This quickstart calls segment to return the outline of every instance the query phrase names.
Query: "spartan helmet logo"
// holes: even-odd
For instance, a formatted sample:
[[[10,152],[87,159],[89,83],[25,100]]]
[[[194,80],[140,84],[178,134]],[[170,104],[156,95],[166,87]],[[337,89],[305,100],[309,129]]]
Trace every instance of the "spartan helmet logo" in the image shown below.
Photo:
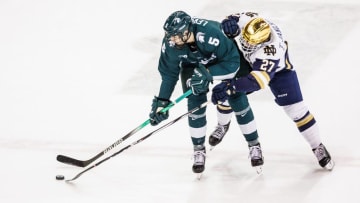
[[[244,51],[248,52],[252,52],[256,50],[260,45],[262,43],[267,41],[270,37],[271,32],[270,25],[262,18],[254,18],[246,24],[244,28],[242,29],[241,34],[240,41]]]
[[[181,21],[181,19],[177,17],[173,20],[177,23],[180,23]]]

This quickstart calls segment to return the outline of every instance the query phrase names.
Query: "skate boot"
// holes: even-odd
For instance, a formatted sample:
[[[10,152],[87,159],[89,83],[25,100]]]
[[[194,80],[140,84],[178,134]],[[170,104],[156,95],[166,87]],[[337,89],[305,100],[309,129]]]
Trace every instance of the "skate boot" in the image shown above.
[[[192,171],[197,174],[198,174],[198,179],[200,179],[201,175],[205,168],[206,150],[204,146],[198,146],[200,147],[195,147],[194,152],[194,163],[192,167]]]
[[[212,150],[216,145],[220,143],[227,132],[229,128],[230,124],[230,121],[228,124],[224,125],[222,125],[218,124],[215,129],[211,134],[209,138],[209,144],[212,146],[210,150]]]
[[[323,144],[321,143],[317,148],[313,149],[312,150],[316,157],[318,161],[319,165],[325,169],[330,170],[332,170],[335,164],[331,157],[329,153]]]
[[[262,171],[262,165],[264,164],[263,155],[262,157],[262,152],[261,147],[259,142],[258,144],[253,146],[249,146],[249,152],[250,150],[249,156],[251,160],[251,163],[252,167],[255,167],[258,174],[260,174]]]

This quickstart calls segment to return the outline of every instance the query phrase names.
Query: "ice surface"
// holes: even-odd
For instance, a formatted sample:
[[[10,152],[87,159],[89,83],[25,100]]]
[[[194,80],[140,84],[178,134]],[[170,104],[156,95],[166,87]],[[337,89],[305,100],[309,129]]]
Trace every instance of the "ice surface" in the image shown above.
[[[0,1],[0,159],[1,163],[0,202],[113,202],[140,203],[161,202],[182,203],[283,202],[336,202],[359,203],[360,198],[357,193],[360,187],[360,157],[358,127],[359,104],[358,67],[357,63],[360,29],[360,5],[356,0],[339,1],[236,1],[232,0],[170,1],[134,1],[126,2],[112,0],[18,1]],[[71,184],[55,180],[56,175],[61,174],[70,179],[84,169],[66,165],[56,161],[56,155],[62,154],[86,160],[94,156],[146,120],[149,112],[152,98],[157,93],[160,82],[156,66],[163,34],[162,23],[171,12],[182,9],[194,16],[220,20],[229,13],[250,10],[263,13],[281,26],[289,40],[291,59],[298,72],[305,100],[319,123],[323,141],[336,161],[335,169],[331,172],[321,170],[309,147],[280,107],[276,106],[268,89],[249,96],[256,118],[265,158],[263,174],[259,175],[251,168],[246,144],[236,125],[232,125],[223,142],[208,154],[205,173],[199,182],[191,170],[192,147],[185,118],[89,171]],[[118,147],[106,154],[104,158],[157,128],[147,126]],[[181,102],[170,110],[170,121],[185,112],[185,102]],[[208,132],[212,131],[216,124],[214,107],[210,105],[208,109]],[[181,93],[178,87],[172,98],[178,97]]]

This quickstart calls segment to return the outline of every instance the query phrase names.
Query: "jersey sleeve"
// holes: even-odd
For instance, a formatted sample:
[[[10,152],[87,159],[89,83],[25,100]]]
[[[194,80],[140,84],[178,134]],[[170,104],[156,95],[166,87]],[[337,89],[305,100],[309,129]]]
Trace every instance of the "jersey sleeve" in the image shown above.
[[[170,98],[173,92],[177,82],[179,78],[179,71],[180,73],[179,64],[179,60],[176,54],[176,50],[170,47],[167,41],[163,40],[158,66],[158,70],[160,74],[161,78],[161,83],[159,92],[158,96],[159,98],[168,99]]]

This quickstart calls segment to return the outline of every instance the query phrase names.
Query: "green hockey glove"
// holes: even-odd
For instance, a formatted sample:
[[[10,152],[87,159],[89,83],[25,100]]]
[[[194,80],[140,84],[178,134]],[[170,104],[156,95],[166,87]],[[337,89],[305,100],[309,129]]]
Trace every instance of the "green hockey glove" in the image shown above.
[[[213,78],[204,65],[200,64],[199,65],[198,67],[194,69],[194,72],[191,78],[188,83],[189,83],[188,86],[190,86],[194,95],[199,95],[199,94],[208,92],[209,83],[213,81]]]
[[[153,100],[152,101],[152,107],[151,111],[149,115],[150,119],[150,123],[153,127],[154,126],[158,124],[164,120],[168,119],[169,115],[169,111],[164,112],[160,112],[163,108],[167,107],[171,102],[170,100],[166,99],[159,98],[155,96]]]

